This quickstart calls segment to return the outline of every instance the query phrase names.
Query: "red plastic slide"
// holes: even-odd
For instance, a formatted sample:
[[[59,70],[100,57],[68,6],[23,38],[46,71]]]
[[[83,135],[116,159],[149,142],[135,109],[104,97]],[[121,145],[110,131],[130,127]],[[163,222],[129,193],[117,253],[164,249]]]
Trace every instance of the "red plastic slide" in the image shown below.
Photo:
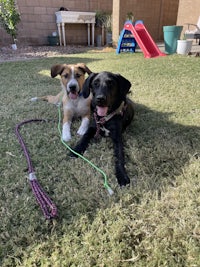
[[[149,58],[162,56],[166,56],[166,54],[161,52],[160,50],[152,38],[144,25],[145,24],[139,23],[134,26],[133,25],[130,21],[130,23],[128,22],[129,23],[125,23],[124,28],[132,33],[137,43],[143,52],[145,58]]]

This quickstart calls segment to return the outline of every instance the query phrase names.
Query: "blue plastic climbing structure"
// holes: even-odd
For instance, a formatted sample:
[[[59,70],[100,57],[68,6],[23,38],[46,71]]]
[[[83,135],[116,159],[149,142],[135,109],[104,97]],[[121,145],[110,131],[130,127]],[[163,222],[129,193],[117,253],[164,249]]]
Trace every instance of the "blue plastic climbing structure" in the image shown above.
[[[118,54],[122,52],[130,52],[134,53],[137,45],[136,41],[134,37],[131,32],[131,31],[128,30],[124,28],[121,32],[118,42],[118,47],[117,45],[116,53]]]
[[[118,42],[118,46],[116,52],[118,54],[122,52],[135,52],[136,45],[138,44],[143,53],[145,58],[149,58],[162,56],[166,56],[166,54],[161,52],[149,33],[143,23],[144,22],[140,20],[135,22],[135,24],[132,23],[132,21],[126,21],[124,25],[124,27],[120,35],[119,41]]]

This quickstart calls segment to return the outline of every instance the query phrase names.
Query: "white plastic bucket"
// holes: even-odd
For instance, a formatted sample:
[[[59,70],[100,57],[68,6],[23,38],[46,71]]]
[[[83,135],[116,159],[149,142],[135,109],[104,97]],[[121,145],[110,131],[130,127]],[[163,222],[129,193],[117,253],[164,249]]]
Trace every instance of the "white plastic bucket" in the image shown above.
[[[192,47],[192,42],[194,41],[190,40],[178,40],[177,43],[177,54],[185,55],[189,53],[190,52]]]

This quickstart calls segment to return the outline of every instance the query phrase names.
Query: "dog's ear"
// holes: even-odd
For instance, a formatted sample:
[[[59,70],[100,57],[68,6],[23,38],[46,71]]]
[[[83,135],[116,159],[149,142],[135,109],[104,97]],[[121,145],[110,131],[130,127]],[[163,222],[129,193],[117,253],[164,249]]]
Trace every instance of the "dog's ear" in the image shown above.
[[[53,78],[57,76],[59,74],[60,76],[66,66],[68,65],[65,64],[56,64],[58,65],[53,65],[51,68],[51,77]]]
[[[87,98],[89,95],[90,94],[91,84],[94,78],[96,77],[97,73],[91,73],[85,81],[83,85],[82,92],[84,98]]]
[[[120,89],[121,93],[125,96],[130,92],[131,84],[129,80],[128,80],[124,77],[119,74],[116,74],[117,80],[119,81]]]
[[[79,63],[77,64],[78,68],[79,68],[85,73],[90,74],[93,72],[83,63]]]

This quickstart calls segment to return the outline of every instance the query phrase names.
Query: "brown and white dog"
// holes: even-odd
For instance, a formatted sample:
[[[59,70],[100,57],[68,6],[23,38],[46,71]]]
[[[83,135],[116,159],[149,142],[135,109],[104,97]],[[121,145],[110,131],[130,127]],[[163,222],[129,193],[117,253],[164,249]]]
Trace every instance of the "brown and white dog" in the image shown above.
[[[61,79],[61,83],[62,91],[58,95],[54,96],[50,95],[39,97],[32,98],[32,101],[41,100],[47,101],[53,104],[58,104],[62,98],[64,117],[63,116],[62,139],[65,141],[69,141],[71,138],[71,133],[70,128],[73,117],[81,117],[82,119],[81,124],[77,132],[80,135],[84,135],[88,128],[90,116],[90,110],[91,96],[84,98],[82,95],[82,90],[83,84],[85,80],[85,73],[90,74],[92,73],[90,69],[83,63],[79,63],[75,65],[58,64],[51,67],[51,77],[53,78],[60,74]]]

